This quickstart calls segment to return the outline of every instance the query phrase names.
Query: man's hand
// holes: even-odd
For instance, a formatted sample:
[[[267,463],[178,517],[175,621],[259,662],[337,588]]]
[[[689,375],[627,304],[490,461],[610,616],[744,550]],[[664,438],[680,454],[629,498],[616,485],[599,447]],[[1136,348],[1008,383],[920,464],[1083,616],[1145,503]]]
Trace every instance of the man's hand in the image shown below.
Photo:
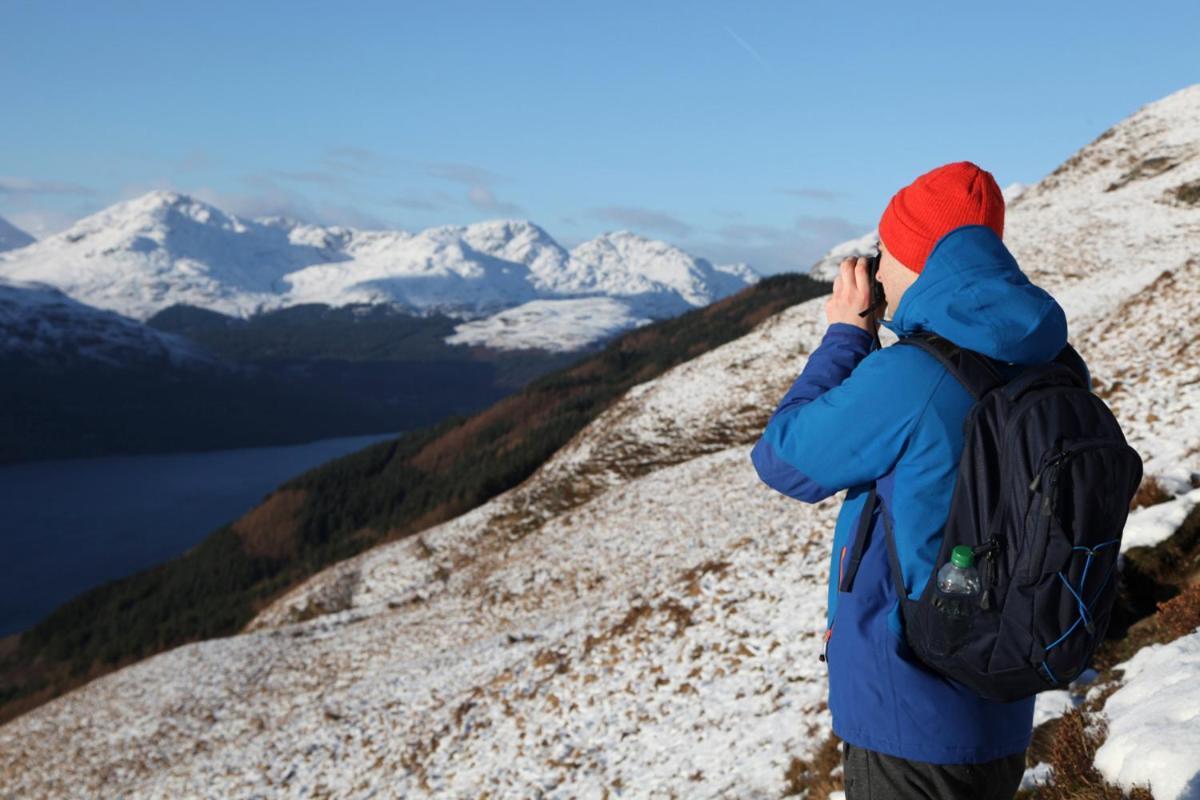
[[[873,314],[867,317],[860,317],[858,313],[870,305],[870,290],[867,272],[867,257],[845,258],[840,265],[840,271],[833,283],[832,293],[825,306],[828,323],[842,322],[860,327],[873,335],[879,323]]]

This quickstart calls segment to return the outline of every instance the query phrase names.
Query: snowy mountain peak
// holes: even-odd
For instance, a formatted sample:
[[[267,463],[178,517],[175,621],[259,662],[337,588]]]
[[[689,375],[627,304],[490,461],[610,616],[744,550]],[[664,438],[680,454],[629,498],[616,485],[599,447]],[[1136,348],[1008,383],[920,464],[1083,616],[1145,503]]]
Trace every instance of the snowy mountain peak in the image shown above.
[[[558,269],[565,263],[570,255],[544,229],[530,221],[512,219],[487,221],[459,227],[438,230],[453,231],[473,248],[489,255],[528,266],[535,272]]]
[[[495,219],[458,226],[444,226],[444,229],[460,231],[464,235],[469,235],[485,238],[494,238],[498,240],[515,240],[538,241],[557,244],[545,230],[530,220],[518,219]]]
[[[161,309],[179,302],[241,315],[278,304],[282,275],[308,265],[344,258],[321,243],[294,243],[288,230],[241,219],[187,195],[169,191],[156,191],[113,205],[79,221],[65,231],[17,251],[0,254],[0,275],[15,280],[49,283],[79,301],[143,320]]]
[[[157,190],[113,205],[78,221],[66,230],[44,240],[44,244],[72,245],[87,240],[108,250],[119,247],[144,249],[150,246],[150,241],[161,243],[169,234],[180,235],[186,227],[199,226],[236,232],[246,231],[246,224],[237,218],[190,196],[171,191]],[[142,236],[148,237],[148,241],[135,241]]]
[[[652,239],[641,234],[627,230],[605,232],[582,244],[575,249],[578,251],[587,245],[591,245],[595,248],[606,248],[627,256],[636,252],[642,252],[651,251],[676,254],[684,252],[680,249],[659,240]]]
[[[152,190],[128,201],[122,205],[134,208],[140,207],[147,208],[165,208],[182,206],[205,205],[187,195],[171,190]]]
[[[12,224],[2,217],[0,217],[0,252],[17,249],[29,245],[36,241],[34,237]]]
[[[203,225],[213,225],[241,229],[245,227],[242,221],[209,204],[178,192],[166,190],[155,190],[113,206],[88,219],[101,221],[105,223],[122,222],[132,225],[155,226],[187,220]]]
[[[0,258],[0,277],[52,284],[81,302],[143,319],[170,305],[182,303],[238,315],[300,303],[387,303],[420,312],[437,311],[472,319],[535,301],[549,302],[511,317],[531,322],[555,315],[555,301],[602,297],[618,298],[626,307],[618,314],[613,304],[563,305],[564,320],[592,319],[587,330],[612,332],[714,301],[758,280],[744,264],[718,268],[665,243],[624,231],[605,235],[568,252],[542,228],[527,219],[505,219],[436,227],[416,233],[317,226],[286,217],[243,219],[190,196],[172,191],[154,191],[113,206],[81,220],[64,233]],[[515,341],[511,324],[504,340]]]

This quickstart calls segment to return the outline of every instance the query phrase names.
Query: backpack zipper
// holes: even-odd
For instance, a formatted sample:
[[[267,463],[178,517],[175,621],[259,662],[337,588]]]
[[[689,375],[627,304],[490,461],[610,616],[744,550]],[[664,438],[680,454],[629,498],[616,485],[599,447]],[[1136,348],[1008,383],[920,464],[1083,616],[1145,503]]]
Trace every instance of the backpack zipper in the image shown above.
[[[1065,459],[1068,451],[1060,450],[1053,456],[1046,461],[1038,470],[1029,486],[1030,492],[1035,492],[1039,488],[1043,475],[1049,468]]]
[[[1057,471],[1061,469],[1060,464],[1064,461],[1086,451],[1107,446],[1117,448],[1120,444],[1107,437],[1092,437],[1083,439],[1075,439],[1079,446],[1068,448],[1060,447],[1038,470],[1029,486],[1030,491],[1037,491],[1044,473],[1052,467],[1057,467],[1055,478],[1057,478]]]
[[[1068,461],[1081,454],[1089,451],[1103,448],[1120,449],[1122,444],[1109,437],[1099,437],[1077,437],[1061,440],[1057,449],[1039,468],[1029,488],[1032,492],[1037,491],[1043,482],[1043,476],[1049,471],[1049,485],[1042,493],[1042,501],[1040,505],[1040,517],[1049,518],[1054,514],[1058,500],[1058,485],[1061,473]],[[1052,524],[1051,520],[1047,519],[1038,524],[1048,526]],[[1047,544],[1043,542],[1040,555],[1044,555]],[[1032,511],[1032,502],[1029,510]]]

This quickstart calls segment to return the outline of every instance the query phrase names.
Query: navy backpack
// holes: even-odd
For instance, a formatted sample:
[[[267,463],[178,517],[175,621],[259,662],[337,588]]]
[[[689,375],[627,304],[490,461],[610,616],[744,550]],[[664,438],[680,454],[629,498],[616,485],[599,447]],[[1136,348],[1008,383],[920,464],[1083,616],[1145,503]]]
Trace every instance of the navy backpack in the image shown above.
[[[1028,367],[1006,383],[992,360],[926,331],[901,338],[898,344],[919,347],[940,361],[976,400],[964,420],[964,444],[941,547],[928,580],[917,599],[909,598],[904,586],[889,514],[882,508],[889,562],[909,647],[925,664],[987,698],[1006,702],[1064,686],[1085,669],[1107,628],[1116,593],[1115,569],[1130,503],[1142,479],[1142,462],[1105,402],[1089,390],[1086,365],[1069,344],[1052,361]],[[982,586],[978,595],[945,594],[937,587],[936,575],[957,544],[972,547]],[[877,498],[872,489],[859,524],[868,524]]]

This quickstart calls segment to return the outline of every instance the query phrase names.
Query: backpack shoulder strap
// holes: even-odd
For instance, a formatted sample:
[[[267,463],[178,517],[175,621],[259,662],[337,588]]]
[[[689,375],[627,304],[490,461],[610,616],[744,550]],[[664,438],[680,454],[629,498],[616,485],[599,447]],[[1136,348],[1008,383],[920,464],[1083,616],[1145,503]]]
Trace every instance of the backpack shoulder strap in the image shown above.
[[[1081,385],[1086,387],[1090,381],[1090,374],[1085,362],[1076,350],[1068,343],[1062,349],[1055,358],[1054,361],[1068,368],[1078,377]]]
[[[1044,363],[1027,366],[1022,373],[1011,381],[1004,387],[1004,391],[1011,402],[1015,403],[1025,394],[1032,389],[1050,387],[1074,387],[1087,388],[1089,383],[1088,373],[1085,362],[1068,343],[1052,360]]]
[[[936,334],[926,331],[919,331],[911,335],[900,338],[898,343],[917,347],[937,359],[968,391],[977,401],[989,391],[1006,383],[988,358],[977,352],[963,348]]]

